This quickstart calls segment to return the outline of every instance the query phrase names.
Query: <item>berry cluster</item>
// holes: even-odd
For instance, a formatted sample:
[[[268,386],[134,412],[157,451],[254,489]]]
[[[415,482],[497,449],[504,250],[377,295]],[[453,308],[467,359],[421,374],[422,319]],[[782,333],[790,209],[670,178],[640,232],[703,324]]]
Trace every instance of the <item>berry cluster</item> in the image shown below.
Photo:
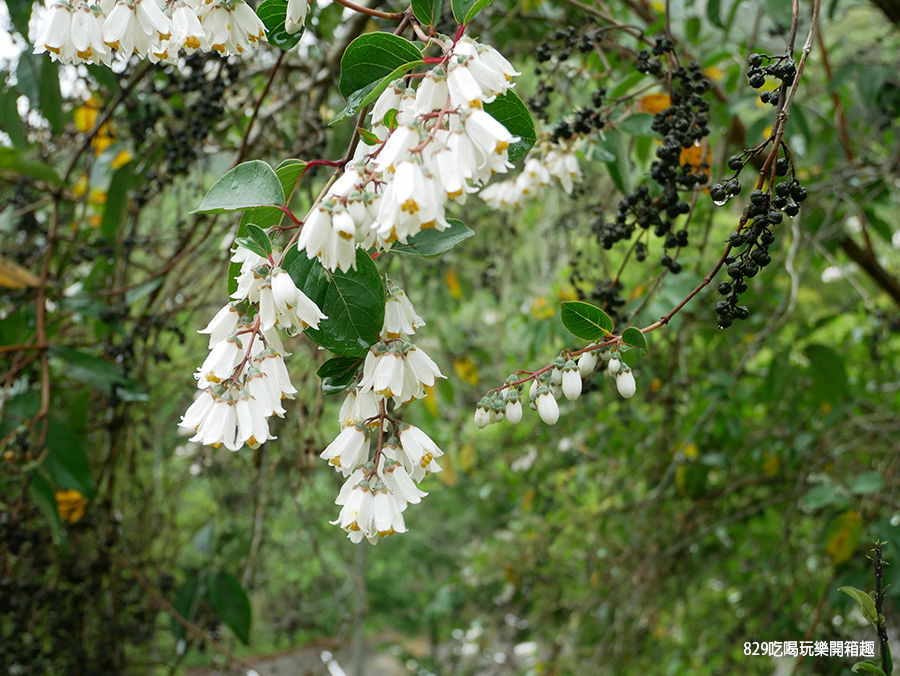
[[[772,57],[754,52],[748,59],[748,65],[747,76],[751,87],[758,89],[765,85],[767,75],[779,80],[784,86],[792,86],[796,76],[796,66],[789,56]],[[769,60],[769,65],[762,67],[763,60]]]
[[[674,273],[680,272],[681,266],[669,252],[688,245],[689,239],[687,229],[673,230],[673,221],[690,210],[688,203],[681,200],[680,191],[690,191],[707,183],[708,179],[702,160],[698,166],[682,161],[683,150],[698,147],[709,132],[708,123],[709,104],[701,98],[711,87],[704,77],[698,64],[692,63],[686,67],[680,66],[672,73],[676,77],[669,106],[654,116],[652,129],[664,138],[656,153],[657,159],[651,164],[650,175],[662,188],[662,195],[653,197],[646,185],[626,194],[619,204],[615,222],[595,225],[594,231],[598,241],[605,249],[611,249],[616,242],[631,238],[637,226],[645,230],[652,228],[655,235],[664,239],[664,250],[660,263]],[[642,242],[634,250],[639,261],[646,259],[646,245]]]
[[[734,250],[743,247],[738,253],[728,255],[724,261],[730,281],[721,281],[717,287],[718,292],[726,298],[717,302],[715,310],[719,329],[730,327],[735,319],[746,319],[749,315],[749,308],[738,304],[739,296],[749,288],[746,279],[754,277],[772,261],[769,248],[776,239],[771,229],[782,222],[784,213],[793,218],[799,211],[799,204],[807,198],[807,192],[794,177],[774,185],[774,190],[767,193],[758,189],[750,193],[750,205],[746,208],[739,230],[729,236],[727,243]],[[734,178],[724,184],[718,184],[710,191],[720,197],[728,190],[724,185],[738,180]],[[729,166],[738,162],[740,158],[731,157]]]
[[[636,68],[638,72],[646,74],[657,75],[662,72],[662,65],[660,57],[665,53],[674,51],[674,44],[671,39],[664,36],[656,39],[651,55],[650,51],[643,49],[638,52]]]

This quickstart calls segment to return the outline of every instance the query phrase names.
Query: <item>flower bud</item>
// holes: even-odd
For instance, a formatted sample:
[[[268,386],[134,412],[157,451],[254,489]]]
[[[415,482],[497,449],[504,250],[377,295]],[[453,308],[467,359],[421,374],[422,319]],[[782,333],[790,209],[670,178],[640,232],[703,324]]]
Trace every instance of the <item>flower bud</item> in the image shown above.
[[[521,400],[517,399],[514,401],[507,401],[505,411],[505,416],[507,421],[514,425],[519,423],[522,419],[523,411]]]
[[[536,404],[539,415],[544,422],[549,425],[555,425],[559,418],[559,409],[556,400],[548,388],[544,385],[538,392],[536,399]]]
[[[617,358],[612,358],[608,363],[608,371],[611,375],[615,375],[619,373],[622,367],[621,360]]]
[[[474,416],[474,424],[480,429],[487,427],[491,422],[489,410],[492,410],[491,404],[487,397],[482,398],[477,407]]]
[[[626,367],[617,374],[616,381],[617,388],[621,396],[626,399],[633,397],[636,392],[636,384],[634,376],[630,368]]]
[[[576,400],[580,395],[582,391],[582,380],[579,368],[573,360],[569,360],[564,367],[562,377],[562,390],[565,397],[570,401]]]
[[[582,377],[588,378],[595,369],[598,361],[595,351],[591,352],[586,352],[581,355],[578,361],[578,368]]]
[[[558,357],[554,362],[553,368],[550,372],[553,384],[561,385],[562,381],[562,370],[566,363],[563,357]]]

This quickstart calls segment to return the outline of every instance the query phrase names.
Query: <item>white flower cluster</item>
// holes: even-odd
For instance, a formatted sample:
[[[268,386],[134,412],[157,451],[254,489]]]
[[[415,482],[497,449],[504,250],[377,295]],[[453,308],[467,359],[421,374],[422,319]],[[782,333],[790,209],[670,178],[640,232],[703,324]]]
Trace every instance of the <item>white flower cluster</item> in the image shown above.
[[[325,268],[346,270],[355,266],[355,247],[389,249],[396,242],[404,243],[423,229],[445,230],[449,225],[444,212],[448,200],[463,204],[468,193],[476,192],[494,173],[506,173],[512,166],[508,158],[509,145],[519,140],[482,107],[510,89],[512,77],[520,74],[494,49],[464,37],[446,52],[442,63],[425,74],[416,90],[396,79],[374,102],[369,145],[360,143],[351,162],[306,220],[297,245],[309,258],[318,257]]]
[[[320,320],[325,318],[317,306],[295,286],[289,275],[266,259],[240,246],[231,260],[242,264],[237,291],[231,296],[236,300],[223,307],[201,333],[209,334],[210,353],[195,375],[201,394],[185,413],[179,426],[196,432],[190,441],[236,450],[245,444],[254,448],[274,437],[269,433],[268,419],[271,415],[284,416],[283,397],[292,398],[297,390],[292,386],[283,358],[287,355],[276,326],[294,333],[308,326],[317,327]],[[257,307],[255,317],[251,318],[241,307]]]
[[[538,412],[545,424],[555,425],[559,418],[559,407],[557,401],[562,395],[571,402],[577,400],[582,392],[583,380],[590,377],[598,364],[598,350],[589,350],[581,354],[577,362],[563,357],[557,358],[552,367],[533,377],[528,396],[530,408]],[[515,425],[523,418],[521,377],[513,375],[508,378],[505,388],[481,399],[474,414],[474,422],[477,427],[482,428],[505,419]],[[629,399],[636,393],[636,382],[630,367],[622,361],[620,353],[604,349],[599,351],[599,356],[607,362],[607,372],[616,379],[617,389],[622,397]]]
[[[96,3],[79,0],[56,0],[48,11],[35,42],[34,54],[49,52],[52,59],[69,64],[91,63],[110,65],[113,53],[125,61],[133,55],[156,62],[177,63],[180,52],[215,51],[222,55],[243,54],[266,40],[265,27],[252,8],[242,0],[100,0]],[[299,30],[307,14],[307,0],[288,0],[286,28],[290,32]]]
[[[510,208],[540,197],[544,190],[551,182],[551,176],[557,178],[566,193],[571,195],[575,184],[580,183],[583,179],[576,153],[576,148],[560,146],[541,153],[537,157],[538,151],[532,151],[526,160],[523,170],[516,178],[494,183],[481,191],[480,197],[494,209]]]
[[[371,348],[366,358],[359,383],[348,392],[339,415],[342,431],[320,456],[348,478],[335,501],[342,509],[335,523],[342,527],[354,543],[366,539],[375,545],[380,537],[406,531],[402,513],[409,504],[418,504],[426,494],[416,486],[427,474],[442,471],[436,460],[444,453],[421,429],[392,419],[387,414],[388,400],[393,399],[394,406],[425,396],[425,388],[434,385],[435,379],[444,376],[425,352],[409,343],[408,339],[424,322],[401,290],[389,283],[382,340]],[[370,457],[370,440],[380,439],[389,428],[396,432]]]

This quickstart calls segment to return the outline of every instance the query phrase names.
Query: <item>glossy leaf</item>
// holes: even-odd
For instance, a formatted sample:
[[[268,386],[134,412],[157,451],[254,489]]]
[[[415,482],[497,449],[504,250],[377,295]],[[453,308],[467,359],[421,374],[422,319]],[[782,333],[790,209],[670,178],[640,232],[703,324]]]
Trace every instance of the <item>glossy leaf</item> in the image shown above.
[[[561,304],[561,320],[566,329],[575,336],[584,340],[593,341],[602,338],[610,333],[614,326],[612,319],[601,309],[588,303],[580,301],[566,301]]]
[[[328,360],[318,369],[317,374],[322,380],[322,390],[324,394],[335,394],[345,390],[352,381],[363,361],[361,357],[348,357],[340,356]]]
[[[862,590],[849,586],[845,586],[838,589],[838,591],[845,593],[857,602],[865,619],[874,624],[877,618],[877,612],[874,600],[869,594]]]
[[[402,64],[380,80],[372,83],[354,92],[349,98],[345,107],[328,124],[333,125],[349,117],[356,115],[360,109],[373,103],[386,89],[391,83],[411,69],[424,63],[420,58],[406,63]]]
[[[509,160],[513,162],[525,156],[533,146],[536,140],[536,133],[533,121],[527,107],[513,91],[509,90],[502,96],[497,97],[493,102],[484,104],[484,110],[490,114],[505,126],[511,134],[520,138],[520,140],[510,145],[508,153]]]
[[[387,33],[369,33],[356,38],[346,49],[341,60],[341,73],[339,89],[344,98],[348,100],[354,92],[380,80],[399,67],[422,58],[421,52],[409,41],[401,37]]]
[[[265,25],[268,42],[282,50],[289,50],[298,44],[304,32],[303,28],[292,34],[287,32],[285,25],[287,9],[287,3],[283,0],[266,0],[257,7],[256,13]]]
[[[451,3],[454,17],[459,24],[468,24],[477,14],[480,11],[493,2],[493,0],[452,0]]]
[[[260,247],[265,252],[264,256],[272,253],[272,244],[267,234],[264,229],[257,225],[252,223],[247,223],[247,229],[248,237]]]
[[[300,176],[306,168],[307,163],[298,159],[288,159],[283,161],[276,167],[275,172],[279,179],[286,201],[288,201]]]
[[[415,16],[419,23],[427,27],[436,25],[440,19],[442,0],[412,0],[412,8]]]
[[[250,602],[248,596],[235,576],[229,573],[220,571],[211,575],[206,584],[206,597],[221,619],[235,634],[243,643],[248,644],[252,617]]]
[[[627,345],[640,349],[642,355],[646,355],[648,352],[648,342],[645,334],[640,331],[640,329],[633,327],[627,327],[622,333],[622,341]]]
[[[475,233],[462,222],[455,219],[447,219],[451,227],[443,231],[432,229],[422,230],[413,237],[409,238],[406,244],[397,244],[391,248],[391,252],[395,252],[418,255],[426,257],[435,257],[449,250],[466,239],[472,237]]]
[[[225,213],[269,205],[278,206],[284,204],[284,193],[281,182],[273,169],[265,162],[254,160],[239,165],[225,174],[214,184],[202,201],[200,206],[191,213]]]
[[[384,321],[385,290],[383,282],[374,263],[362,249],[356,249],[357,269],[346,272],[337,271],[333,273],[326,271],[316,259],[308,259],[302,255],[293,256],[288,271],[297,287],[316,303],[328,319],[322,320],[318,329],[307,328],[306,333],[315,343],[339,355],[358,357],[364,357],[370,346],[376,342]]]
[[[240,222],[236,238],[236,244],[241,239],[249,240],[247,226],[252,223],[264,229],[279,224],[284,214],[280,209],[273,207],[260,207],[244,211]],[[242,265],[235,262],[231,262],[228,269],[227,292],[230,297],[237,289],[237,283],[236,278],[240,273]]]

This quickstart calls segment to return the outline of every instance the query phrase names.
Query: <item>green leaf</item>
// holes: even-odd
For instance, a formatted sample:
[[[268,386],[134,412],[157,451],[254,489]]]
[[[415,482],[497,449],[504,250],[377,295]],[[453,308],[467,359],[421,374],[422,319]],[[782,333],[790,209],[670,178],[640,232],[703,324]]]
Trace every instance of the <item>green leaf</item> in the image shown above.
[[[341,60],[341,73],[339,90],[347,101],[353,93],[383,78],[399,67],[422,58],[421,52],[409,41],[401,37],[387,33],[369,33],[356,38],[346,49]]]
[[[207,582],[206,596],[210,603],[216,611],[221,619],[236,635],[243,643],[248,644],[251,621],[251,608],[249,598],[237,579],[230,573],[220,571],[213,574]]]
[[[812,344],[805,349],[805,353],[810,362],[809,372],[815,384],[814,389],[815,393],[823,399],[834,403],[848,396],[850,387],[843,360],[835,351],[828,347],[818,344]]]
[[[130,306],[147,296],[160,287],[164,281],[164,277],[160,276],[155,279],[152,279],[126,292],[124,300],[126,305]]]
[[[408,239],[406,244],[395,244],[390,251],[418,255],[426,257],[435,257],[449,250],[466,239],[474,235],[474,231],[457,219],[447,219],[451,227],[443,231],[432,229],[422,230],[414,236]]]
[[[191,621],[195,610],[197,601],[200,595],[202,587],[202,581],[200,575],[194,573],[182,586],[177,595],[172,605],[179,614],[186,620]],[[171,621],[172,631],[178,641],[183,640],[186,636],[186,628],[178,622],[173,617]]]
[[[23,149],[27,147],[27,140],[25,134],[23,123],[19,114],[17,104],[18,94],[13,88],[6,88],[0,94],[0,116],[3,120],[3,130],[10,136],[10,140],[16,148]]]
[[[566,301],[561,304],[561,320],[566,329],[578,338],[590,341],[598,340],[609,334],[613,329],[614,325],[612,319],[601,309],[588,303],[580,301]]]
[[[200,206],[191,213],[223,213],[271,205],[278,206],[284,204],[284,193],[281,182],[273,169],[265,162],[255,160],[242,163],[222,176],[212,187],[202,201]]]
[[[521,139],[510,145],[508,152],[509,161],[513,162],[523,157],[532,147],[537,139],[533,121],[527,108],[521,100],[511,89],[505,95],[497,97],[493,102],[484,104],[484,110],[504,125],[512,135],[517,136]]]
[[[40,109],[42,113],[47,120],[54,134],[61,135],[65,127],[65,118],[62,106],[62,98],[59,81],[58,64],[49,58],[42,58],[39,87]]]
[[[885,486],[885,482],[881,475],[877,472],[868,472],[856,476],[851,480],[849,488],[852,494],[866,494],[876,492],[880,490]]]
[[[879,217],[872,208],[868,207],[864,209],[865,219],[874,231],[887,242],[891,243],[893,234],[891,226]]]
[[[7,3],[14,29],[24,38],[28,39],[28,27],[33,8],[33,0],[22,0],[19,2]]]
[[[304,32],[304,27],[293,34],[288,33],[285,27],[287,4],[284,0],[266,0],[257,7],[256,13],[265,26],[269,43],[283,50],[289,50],[298,44]]]
[[[802,500],[810,509],[817,509],[837,503],[839,498],[833,486],[825,484],[821,484],[812,488],[803,495]]]
[[[213,548],[212,548],[215,532],[215,519],[210,521],[193,536],[191,544],[194,549],[200,553],[208,556],[212,554]]]
[[[393,81],[400,77],[408,70],[422,64],[422,58],[401,65],[380,80],[372,83],[354,92],[349,98],[345,107],[329,123],[329,127],[349,117],[356,115],[359,110],[375,101]]]
[[[47,452],[42,464],[49,475],[60,488],[76,490],[89,499],[93,499],[95,492],[93,479],[91,474],[89,461],[82,440],[77,436],[65,425],[55,420],[51,419],[48,424],[48,431],[46,444]]]
[[[858,662],[851,666],[851,671],[854,673],[858,673],[861,671],[877,674],[880,676],[886,676],[885,672],[881,668],[877,663],[867,660],[868,661]]]
[[[16,72],[17,87],[20,93],[28,98],[30,109],[40,109],[40,83],[41,65],[44,60],[50,60],[46,55],[34,55],[30,49],[26,49],[19,56]]]
[[[428,27],[436,25],[440,19],[442,0],[412,0],[412,6],[415,17],[422,25]]]
[[[328,360],[318,369],[317,374],[322,380],[322,390],[325,395],[336,394],[346,389],[356,374],[362,362],[362,358],[340,356]]]
[[[856,588],[848,586],[844,586],[837,590],[846,594],[855,600],[859,605],[865,619],[874,624],[877,619],[877,613],[874,601],[868,593]]]
[[[55,494],[49,482],[40,474],[35,472],[29,484],[29,493],[45,516],[50,526],[54,542],[61,545],[64,550],[68,547],[63,526],[57,507]]]
[[[285,198],[288,201],[300,176],[306,168],[307,163],[298,159],[288,159],[283,161],[276,167],[275,172],[280,181]]]
[[[362,249],[356,249],[357,270],[329,272],[324,269],[316,258],[310,260],[301,255],[293,257],[288,271],[297,287],[316,303],[328,319],[322,320],[318,329],[307,328],[306,333],[315,343],[339,355],[364,358],[370,346],[376,342],[384,321],[385,292],[383,282],[374,263]]]
[[[117,233],[123,212],[127,209],[128,199],[128,190],[132,187],[134,162],[129,162],[115,171],[109,186],[101,224],[101,232],[108,242],[113,242]]]
[[[648,342],[645,334],[640,331],[640,329],[633,327],[627,327],[622,333],[622,340],[624,344],[637,348],[641,348],[642,357],[648,353]]]
[[[272,253],[272,244],[265,230],[253,223],[248,223],[246,227],[249,238],[263,249],[265,253],[262,255],[267,256]]]
[[[720,6],[721,4],[720,0],[708,0],[706,8],[708,21],[718,28],[724,28],[721,18],[721,10]]]
[[[263,228],[268,228],[280,224],[284,215],[282,211],[275,207],[260,207],[246,210],[242,216],[239,226],[236,239],[246,239],[252,242],[248,237],[247,227],[251,222]],[[231,262],[228,269],[227,291],[230,297],[236,290],[237,286],[236,276],[240,274],[241,263]]]
[[[90,386],[100,391],[109,393],[116,387],[119,395],[126,400],[142,400],[147,398],[146,390],[136,381],[123,375],[114,365],[104,360],[68,347],[54,347],[50,349],[50,354],[67,362],[69,366],[63,371],[67,377]]]
[[[618,130],[637,137],[662,138],[659,134],[652,130],[652,125],[654,116],[648,113],[635,113],[621,121],[615,126]]]
[[[452,10],[457,23],[464,25],[469,23],[477,14],[480,11],[490,4],[494,0],[451,0]]]
[[[0,175],[6,170],[11,171],[16,174],[28,176],[41,180],[49,184],[61,185],[62,181],[51,166],[38,160],[30,159],[23,151],[10,148],[0,148]]]
[[[265,258],[268,256],[268,252],[254,240],[248,237],[236,237],[235,243],[259,256]]]

